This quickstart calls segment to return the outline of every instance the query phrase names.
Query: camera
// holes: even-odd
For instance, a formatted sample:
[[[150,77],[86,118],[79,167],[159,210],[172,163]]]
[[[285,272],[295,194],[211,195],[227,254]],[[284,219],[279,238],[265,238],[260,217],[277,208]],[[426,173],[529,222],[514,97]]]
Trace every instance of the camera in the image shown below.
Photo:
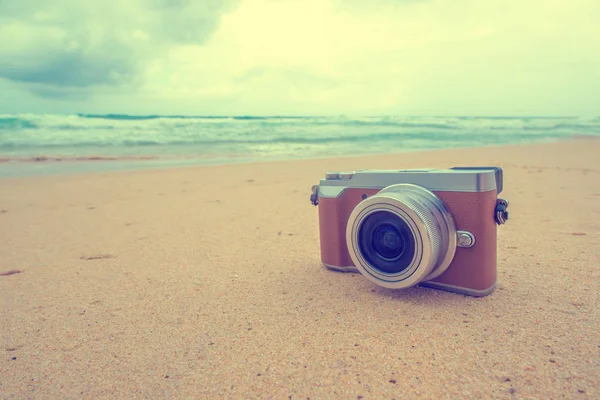
[[[508,202],[498,197],[503,187],[503,170],[499,167],[454,167],[446,169],[364,170],[326,173],[325,178],[312,187],[311,203],[318,208],[321,263],[330,270],[359,273],[377,285],[393,289],[402,289],[419,285],[477,297],[490,294],[495,288],[497,277],[497,226],[506,223],[508,216]]]

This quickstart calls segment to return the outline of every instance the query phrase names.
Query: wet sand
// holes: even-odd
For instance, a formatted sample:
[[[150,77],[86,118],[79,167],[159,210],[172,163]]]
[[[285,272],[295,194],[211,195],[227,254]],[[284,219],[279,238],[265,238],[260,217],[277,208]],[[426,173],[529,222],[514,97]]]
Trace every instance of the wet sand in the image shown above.
[[[0,398],[267,398],[282,399],[363,398],[550,398],[591,399],[600,396],[600,140],[581,139],[558,143],[439,151],[378,156],[42,177],[0,179]],[[475,298],[424,288],[394,291],[375,286],[359,275],[331,272],[320,265],[317,211],[309,202],[310,189],[327,171],[348,169],[438,167],[499,164],[505,172],[503,197],[510,201],[510,220],[498,230],[498,287],[489,297]]]

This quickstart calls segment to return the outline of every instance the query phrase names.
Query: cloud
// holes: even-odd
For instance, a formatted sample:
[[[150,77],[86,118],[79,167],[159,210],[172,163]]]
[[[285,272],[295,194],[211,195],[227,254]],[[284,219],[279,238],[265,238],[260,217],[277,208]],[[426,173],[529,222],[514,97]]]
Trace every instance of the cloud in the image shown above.
[[[201,2],[194,2],[187,0],[134,0],[126,2],[111,0],[84,2],[61,0],[50,2],[39,0],[24,1],[18,0],[2,0],[0,4],[0,66],[0,78],[23,83],[32,90],[49,94],[58,92],[57,88],[75,89],[134,84],[139,83],[137,76],[147,62],[167,55],[170,46],[181,44],[203,44],[216,28],[221,15],[235,5],[235,1],[206,0]]]
[[[475,0],[338,0],[132,0],[127,2],[115,0],[58,0],[52,4],[37,0],[0,0],[0,85],[10,83],[11,93],[26,88],[20,108],[58,109],[97,112],[220,114],[327,114],[350,113],[373,114],[570,114],[600,112],[600,83],[600,26],[597,22],[600,4],[597,0],[574,0],[565,3],[554,0],[508,0],[498,3]],[[3,105],[16,109],[19,99],[3,100],[0,95],[0,110]],[[32,101],[32,92],[36,97],[55,98],[55,102]]]
[[[41,50],[33,56],[26,54],[18,55],[5,59],[0,66],[0,74],[10,80],[27,83],[37,83],[55,86],[73,87],[78,88],[96,85],[113,85],[132,78],[135,72],[136,60],[124,54],[91,52],[81,49],[72,50],[57,48]]]

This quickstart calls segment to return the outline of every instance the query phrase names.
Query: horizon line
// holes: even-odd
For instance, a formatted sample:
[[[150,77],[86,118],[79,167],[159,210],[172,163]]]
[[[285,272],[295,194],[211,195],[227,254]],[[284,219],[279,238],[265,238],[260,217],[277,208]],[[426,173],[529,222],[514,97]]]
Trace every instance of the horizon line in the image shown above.
[[[594,116],[572,115],[510,115],[460,114],[455,115],[449,114],[433,114],[429,115],[423,114],[354,114],[322,114],[318,115],[286,114],[197,114],[165,114],[151,113],[147,114],[109,113],[89,113],[73,112],[71,113],[20,113],[0,114],[1,115],[21,115],[25,114],[36,115],[53,115],[76,116],[84,118],[125,119],[157,119],[161,118],[218,119],[258,119],[291,118],[301,119],[314,118],[351,118],[355,117],[370,118],[398,117],[405,118],[466,118],[499,119],[532,118],[539,119],[572,118],[590,117],[600,118],[600,115]]]

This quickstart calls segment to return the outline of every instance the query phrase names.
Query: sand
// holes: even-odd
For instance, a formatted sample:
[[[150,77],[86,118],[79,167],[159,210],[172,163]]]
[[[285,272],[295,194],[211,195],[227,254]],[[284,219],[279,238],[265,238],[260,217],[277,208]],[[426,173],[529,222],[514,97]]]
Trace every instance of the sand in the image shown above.
[[[600,140],[575,140],[557,143],[438,151],[393,155],[187,168],[0,180],[0,398],[267,398],[281,399],[530,398],[600,399]],[[475,298],[424,288],[395,291],[375,286],[360,275],[328,271],[320,265],[317,211],[309,202],[310,189],[327,171],[348,169],[438,167],[479,164],[503,166],[505,175],[503,196],[510,201],[510,221],[499,228],[498,289],[489,297]]]

